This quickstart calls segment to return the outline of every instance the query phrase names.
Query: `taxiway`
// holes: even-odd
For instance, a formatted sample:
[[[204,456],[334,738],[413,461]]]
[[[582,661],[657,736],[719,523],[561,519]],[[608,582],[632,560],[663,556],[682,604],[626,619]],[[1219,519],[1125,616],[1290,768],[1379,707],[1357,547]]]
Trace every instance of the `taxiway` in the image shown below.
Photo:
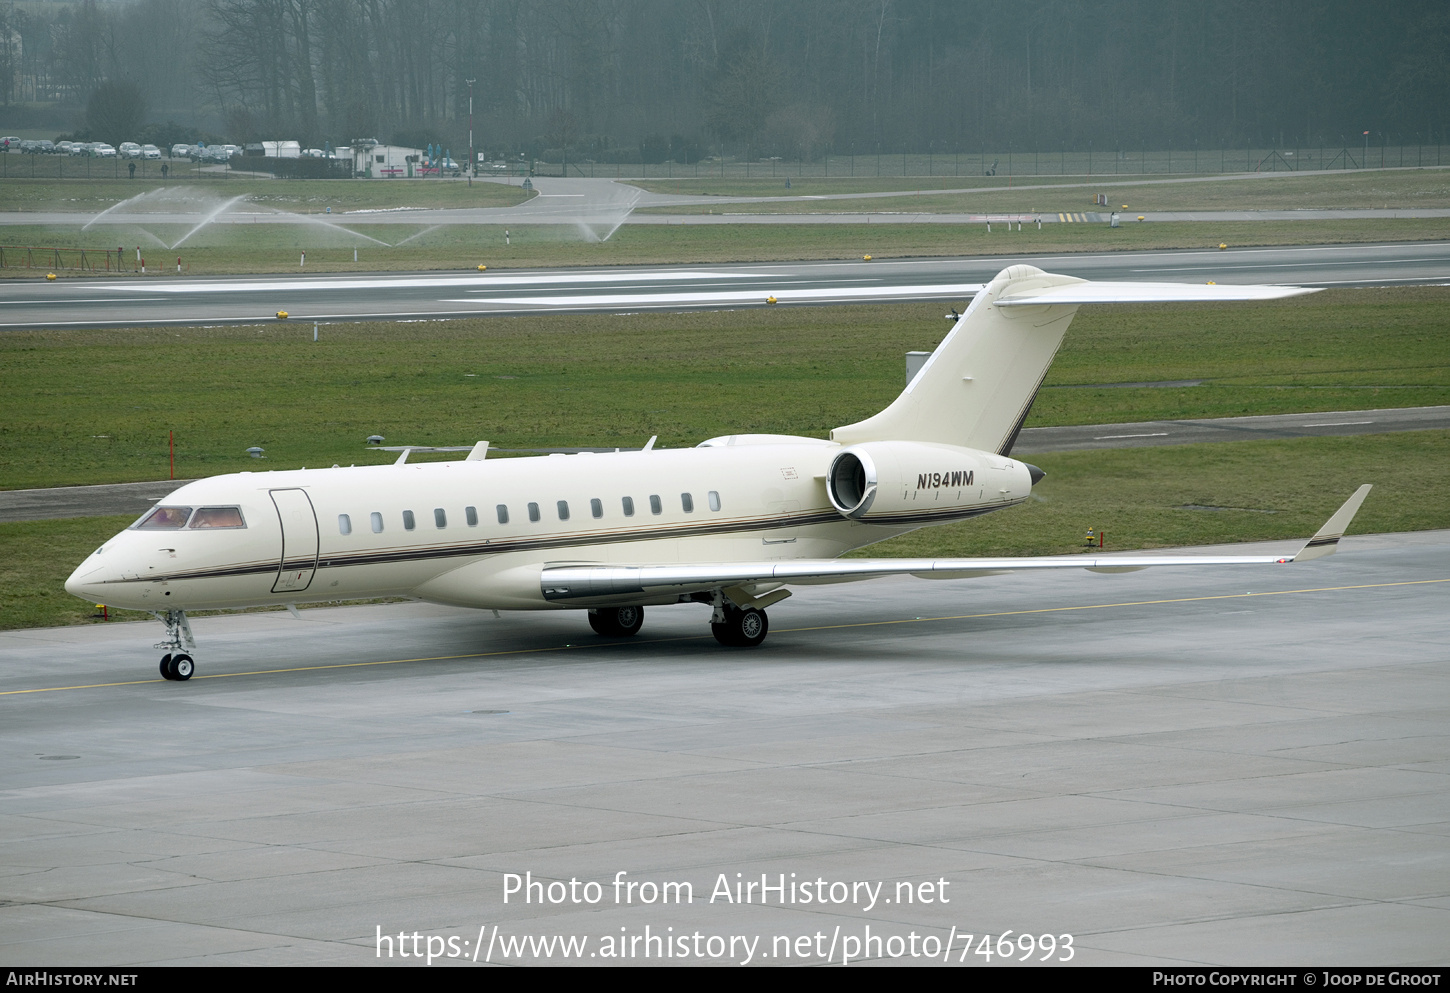
[[[184,684],[155,675],[157,624],[109,624],[0,634],[0,963],[17,964],[377,964],[379,933],[454,935],[584,935],[594,942],[626,932],[761,936],[767,963],[783,963],[778,936],[854,934],[1071,934],[1077,964],[1443,964],[1450,921],[1450,611],[1450,532],[1346,538],[1335,557],[1286,567],[879,582],[804,590],[772,611],[772,636],[759,651],[723,651],[706,632],[704,607],[653,608],[639,637],[611,642],[592,636],[578,613],[490,615],[412,603],[196,618],[200,675]],[[708,901],[713,884],[748,877],[882,881],[948,881],[950,902],[812,906]],[[696,899],[682,906],[503,902],[505,873],[541,879],[691,881]]]

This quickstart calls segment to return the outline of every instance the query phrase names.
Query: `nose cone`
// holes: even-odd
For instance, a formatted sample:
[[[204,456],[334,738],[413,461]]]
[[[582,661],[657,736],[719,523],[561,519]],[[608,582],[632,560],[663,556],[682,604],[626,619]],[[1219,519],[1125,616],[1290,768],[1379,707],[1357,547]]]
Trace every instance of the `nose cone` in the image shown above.
[[[78,567],[65,582],[65,590],[72,595],[93,603],[100,603],[105,601],[97,598],[100,593],[100,582],[104,577],[105,569],[97,560],[97,556],[93,554]]]

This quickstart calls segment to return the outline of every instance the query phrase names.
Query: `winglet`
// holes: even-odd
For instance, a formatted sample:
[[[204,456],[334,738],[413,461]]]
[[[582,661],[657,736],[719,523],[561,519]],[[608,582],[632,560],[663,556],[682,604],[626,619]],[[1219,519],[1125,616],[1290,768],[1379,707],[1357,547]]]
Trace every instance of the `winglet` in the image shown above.
[[[1335,551],[1340,540],[1371,489],[1372,484],[1364,484],[1350,497],[1293,558],[1292,561],[1305,561],[1329,555]]]

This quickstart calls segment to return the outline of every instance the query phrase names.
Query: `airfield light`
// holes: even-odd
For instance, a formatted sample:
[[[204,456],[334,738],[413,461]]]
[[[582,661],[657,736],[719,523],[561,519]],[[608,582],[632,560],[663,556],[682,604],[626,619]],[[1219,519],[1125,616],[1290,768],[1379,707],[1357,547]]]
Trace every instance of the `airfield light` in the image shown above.
[[[55,273],[51,272],[52,273],[47,273],[46,278],[49,281],[54,281],[57,277]]]
[[[1220,250],[1226,250],[1227,246],[1226,243],[1221,242],[1218,246]]]
[[[868,254],[864,255],[863,256],[863,260],[866,261],[870,261],[872,260],[872,256]]]
[[[379,445],[386,439],[381,435],[375,434],[367,437],[366,443],[372,445]]]
[[[277,319],[281,320],[285,320],[288,316],[288,312],[286,311],[279,310],[276,314]]]
[[[255,459],[263,458],[264,449],[258,446],[254,446],[247,449],[246,452],[249,456]]]
[[[488,266],[481,264],[477,266],[477,271],[485,271]]]
[[[768,296],[765,302],[769,305],[773,305],[777,303],[777,298],[774,296]]]

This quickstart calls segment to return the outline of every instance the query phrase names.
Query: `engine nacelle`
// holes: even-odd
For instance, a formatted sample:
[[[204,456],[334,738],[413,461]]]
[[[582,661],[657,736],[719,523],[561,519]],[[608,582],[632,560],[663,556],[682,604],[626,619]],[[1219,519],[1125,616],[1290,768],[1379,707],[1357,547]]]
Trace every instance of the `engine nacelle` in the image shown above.
[[[968,517],[1025,501],[1042,472],[1016,460],[986,452],[938,444],[886,441],[852,445],[834,455],[826,479],[829,498],[836,510],[846,517],[866,523],[890,525],[923,524]]]

